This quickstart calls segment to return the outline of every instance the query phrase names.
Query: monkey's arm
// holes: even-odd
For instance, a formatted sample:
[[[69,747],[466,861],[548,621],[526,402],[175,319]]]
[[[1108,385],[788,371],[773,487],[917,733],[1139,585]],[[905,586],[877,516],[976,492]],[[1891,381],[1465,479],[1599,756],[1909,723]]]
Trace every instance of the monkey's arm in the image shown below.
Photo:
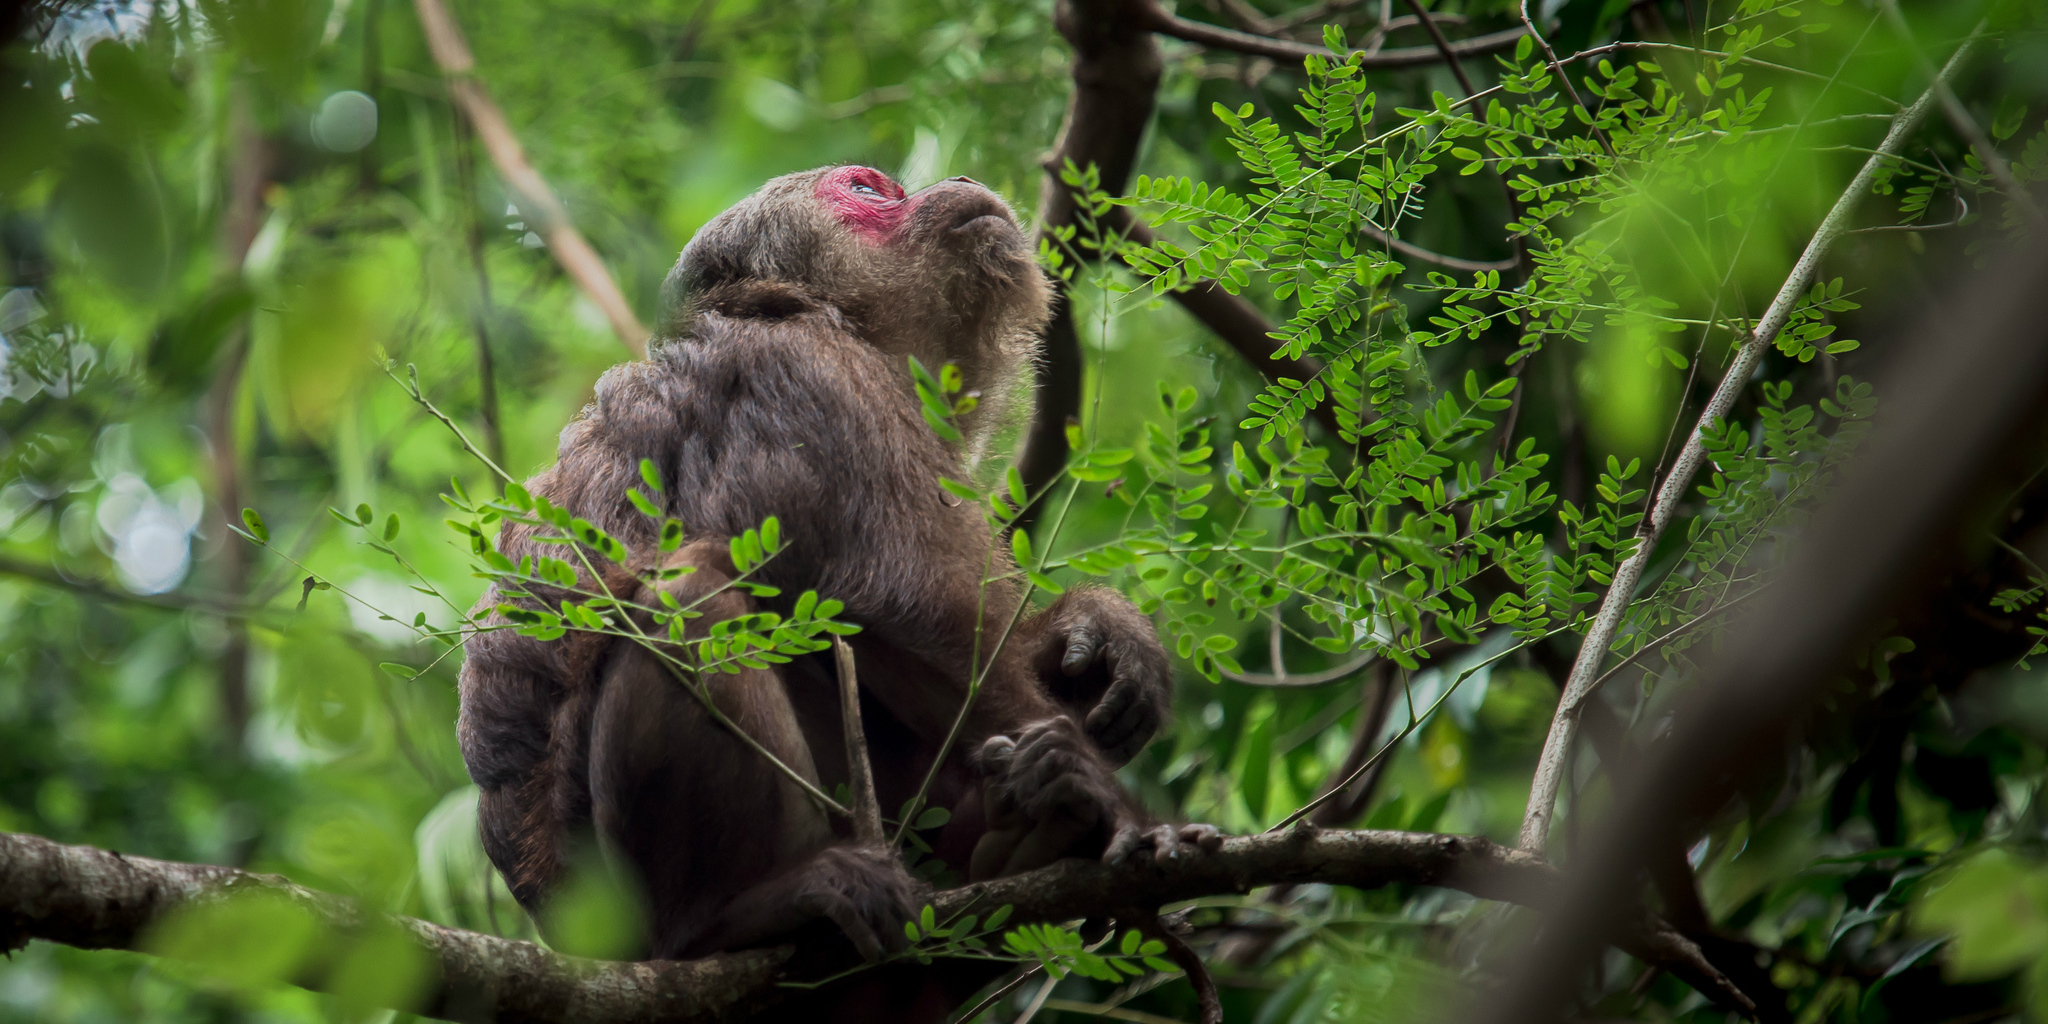
[[[588,713],[609,638],[577,630],[547,641],[518,634],[497,609],[506,602],[547,608],[580,597],[566,589],[530,583],[519,587],[528,597],[508,596],[494,582],[471,611],[472,619],[485,629],[467,640],[460,677],[459,745],[468,772],[481,791],[480,826],[486,851],[522,903],[532,910],[562,871],[561,839],[589,815],[585,749]],[[584,419],[564,430],[558,464],[526,482],[529,492],[589,518],[629,544],[645,545],[648,528],[620,514],[625,486],[638,467],[611,443],[612,434]],[[565,558],[578,568],[579,591],[630,595],[637,582],[629,568],[589,555],[604,578],[595,580],[565,546],[539,544],[533,526],[508,522],[499,534],[497,549],[516,564],[527,556]]]
[[[1019,645],[1027,652],[1037,679],[1068,712],[1081,720],[1089,736],[1115,766],[1127,763],[1149,742],[1169,716],[1173,692],[1170,663],[1153,624],[1122,595],[1102,587],[1074,587],[1020,627]]]

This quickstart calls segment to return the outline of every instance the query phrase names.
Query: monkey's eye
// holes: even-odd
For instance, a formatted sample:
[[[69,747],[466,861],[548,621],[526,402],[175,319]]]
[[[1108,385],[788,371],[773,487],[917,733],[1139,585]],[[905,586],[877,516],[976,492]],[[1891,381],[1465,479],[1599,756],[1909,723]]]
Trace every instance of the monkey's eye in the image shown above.
[[[855,183],[850,186],[851,191],[878,199],[884,198],[881,192],[873,186],[863,183]]]

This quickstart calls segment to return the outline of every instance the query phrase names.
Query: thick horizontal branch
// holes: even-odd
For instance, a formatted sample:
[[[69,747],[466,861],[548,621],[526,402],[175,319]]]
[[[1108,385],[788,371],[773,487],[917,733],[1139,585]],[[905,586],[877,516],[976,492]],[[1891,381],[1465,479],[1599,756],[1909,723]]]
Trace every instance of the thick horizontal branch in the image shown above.
[[[1212,895],[1246,892],[1267,885],[1312,882],[1372,889],[1391,884],[1425,884],[1457,889],[1486,899],[1538,905],[1558,877],[1554,868],[1540,859],[1478,837],[1370,830],[1347,831],[1300,828],[1226,839],[1219,850],[1158,864],[1111,866],[1088,860],[1066,859],[1040,870],[943,891],[932,901],[940,916],[985,912],[1010,904],[1019,920],[1067,920],[1094,915],[1120,905],[1157,906]]]
[[[533,943],[508,940],[401,917],[389,917],[427,958],[434,987],[418,1004],[396,1008],[457,1022],[604,1022],[709,1021],[729,1018],[768,992],[791,949],[757,950],[685,962],[617,963],[584,960],[557,954]],[[0,833],[0,947],[18,949],[34,938],[90,949],[140,949],[151,927],[176,910],[236,894],[260,892],[287,898],[336,934],[356,933],[369,924],[369,914],[355,901],[298,887],[283,879],[221,867],[169,862],[62,844],[35,836]],[[319,990],[323,979],[311,978],[304,985]]]
[[[782,969],[801,951],[791,946],[720,955],[695,961],[601,962],[565,956],[539,946],[367,911],[352,900],[299,887],[277,876],[136,857],[19,834],[0,833],[0,948],[16,949],[37,938],[88,949],[140,949],[152,926],[179,909],[241,893],[264,893],[288,899],[336,934],[357,934],[378,917],[402,930],[430,964],[431,989],[415,1004],[392,1008],[459,1022],[551,1022],[555,1024],[724,1021],[758,1012],[779,997]],[[1072,858],[1041,870],[937,893],[932,902],[942,919],[1012,905],[1014,921],[1067,920],[1280,884],[1317,882],[1369,889],[1396,883],[1453,887],[1483,898],[1543,906],[1557,885],[1557,871],[1539,859],[1481,838],[1383,831],[1326,831],[1304,827],[1280,833],[1227,839],[1218,851],[1155,864],[1106,865]],[[1699,951],[1669,928],[1648,918],[1623,943],[1634,954],[1683,972]],[[326,979],[309,974],[294,981],[320,991]]]

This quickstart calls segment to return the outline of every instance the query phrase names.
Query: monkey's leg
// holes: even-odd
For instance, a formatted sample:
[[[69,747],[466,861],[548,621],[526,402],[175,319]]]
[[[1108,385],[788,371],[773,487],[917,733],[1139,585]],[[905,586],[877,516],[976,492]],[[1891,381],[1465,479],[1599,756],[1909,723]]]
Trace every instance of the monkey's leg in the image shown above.
[[[762,942],[822,917],[837,924],[864,954],[876,954],[914,910],[912,880],[890,853],[835,846],[826,814],[787,773],[717,720],[699,698],[708,698],[737,729],[815,786],[817,775],[782,677],[765,669],[682,677],[638,641],[619,640],[611,656],[592,718],[589,771],[594,825],[606,849],[636,869],[649,901],[652,955],[666,959]],[[691,632],[750,611],[745,599],[730,590],[703,602]],[[728,578],[715,567],[702,566],[673,584],[673,593],[686,604],[717,589]]]

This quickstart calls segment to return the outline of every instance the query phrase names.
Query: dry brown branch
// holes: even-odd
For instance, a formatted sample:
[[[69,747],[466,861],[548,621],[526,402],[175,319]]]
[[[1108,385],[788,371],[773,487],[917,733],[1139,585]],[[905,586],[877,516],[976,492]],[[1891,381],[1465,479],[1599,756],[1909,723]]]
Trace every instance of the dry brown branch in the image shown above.
[[[1656,490],[1655,499],[1640,528],[1633,553],[1620,564],[1585,637],[1559,703],[1534,775],[1519,845],[1537,855],[1546,849],[1557,794],[1567,767],[1580,712],[1633,597],[1638,580],[1705,456],[1701,433],[1728,413],[1811,283],[1825,254],[1846,230],[1853,211],[1868,193],[1878,169],[1901,150],[1936,102],[1932,88],[1893,118],[1888,134],[1831,207],[1769,307],[1745,339],[1670,470]],[[1966,59],[1973,46],[1968,42],[1954,54],[1940,76],[1947,80]]]
[[[1222,1024],[1223,1014],[1215,980],[1197,952],[1179,935],[1175,933],[1150,909],[1128,908],[1118,912],[1119,919],[1137,928],[1144,934],[1165,943],[1170,959],[1181,968],[1196,993],[1201,1015],[1201,1024]]]
[[[604,314],[617,337],[637,356],[645,356],[649,333],[632,311],[604,263],[575,228],[567,212],[539,172],[529,162],[514,130],[475,73],[475,60],[453,16],[440,0],[414,0],[416,13],[436,63],[444,75],[448,92],[481,138],[528,227],[544,241],[553,258]]]
[[[1592,111],[1586,106],[1551,46],[1538,29],[1530,14],[1528,0],[1520,0],[1519,14],[1527,33],[1533,37],[1545,56],[1546,62],[1553,74],[1566,91],[1574,106],[1590,116]],[[1611,143],[1596,126],[1590,129],[1594,137],[1598,140],[1609,157],[1617,155]]]
[[[1370,224],[1361,224],[1361,232],[1377,244],[1385,247],[1395,253],[1449,269],[1470,272],[1497,270],[1506,271],[1515,269],[1519,262],[1514,258],[1487,261],[1473,260],[1438,253],[1391,236]]]
[[[1468,97],[1476,91],[1467,73],[1459,60],[1460,55],[1444,35],[1436,21],[1431,16],[1420,0],[1405,0],[1419,23],[1424,27],[1434,46]]]
[[[832,642],[841,700],[842,726],[849,771],[849,796],[855,839],[864,844],[882,844],[885,838],[865,731],[862,724],[859,693],[854,656],[851,648],[843,638],[835,635]]]
[[[1301,43],[1188,20],[1169,13],[1155,3],[1142,2],[1138,10],[1148,28],[1158,33],[1207,47],[1282,60],[1299,61],[1312,54],[1350,59],[1366,70],[1426,66],[1446,59],[1435,45],[1400,48],[1371,52],[1359,50],[1341,56],[1319,45]],[[1512,48],[1527,30],[1517,27],[1450,43],[1451,52],[1460,57],[1477,56]]]

